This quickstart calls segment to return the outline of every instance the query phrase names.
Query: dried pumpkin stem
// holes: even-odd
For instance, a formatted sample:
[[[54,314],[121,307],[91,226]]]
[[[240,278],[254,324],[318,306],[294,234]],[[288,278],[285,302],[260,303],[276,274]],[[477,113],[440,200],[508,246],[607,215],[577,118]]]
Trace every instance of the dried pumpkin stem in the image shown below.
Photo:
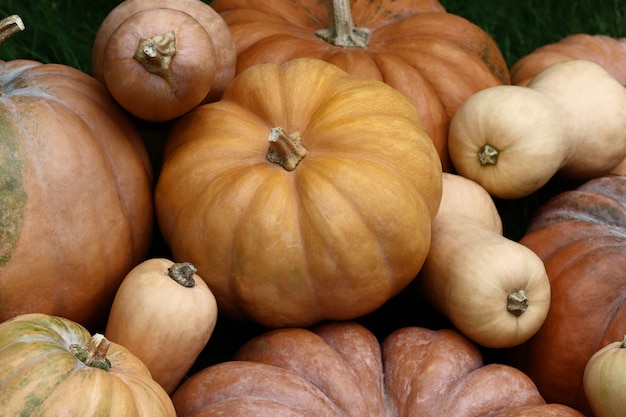
[[[326,0],[328,11],[328,28],[321,29],[316,31],[315,35],[329,43],[335,46],[344,47],[363,48],[367,46],[370,34],[370,30],[366,28],[355,28],[350,7],[350,0]]]
[[[305,157],[308,152],[304,146],[299,132],[294,132],[288,135],[282,127],[275,127],[270,132],[268,139],[270,146],[266,156],[269,161],[277,164],[289,171],[294,170],[301,160]]]
[[[178,283],[184,287],[190,288],[195,287],[196,283],[193,275],[197,272],[197,268],[189,262],[174,263],[172,266],[168,268],[168,276]]]
[[[482,166],[489,165],[496,165],[498,160],[499,152],[497,149],[486,143],[483,147],[481,147],[477,153],[480,162]]]
[[[516,289],[508,295],[507,300],[507,311],[517,317],[521,316],[526,310],[528,306],[528,299],[523,289]]]
[[[88,366],[98,368],[107,371],[111,368],[111,363],[106,356],[111,343],[102,334],[96,333],[91,338],[84,346],[76,344],[71,345],[70,349],[77,359],[84,363]]]
[[[12,15],[0,20],[0,46],[10,37],[16,33],[23,31],[26,28],[21,18],[17,15]]]
[[[166,33],[154,36],[150,38],[141,38],[133,58],[138,62],[149,72],[162,77],[174,91],[173,79],[171,72],[171,67],[172,61],[176,53],[176,37],[174,32],[172,31]]]

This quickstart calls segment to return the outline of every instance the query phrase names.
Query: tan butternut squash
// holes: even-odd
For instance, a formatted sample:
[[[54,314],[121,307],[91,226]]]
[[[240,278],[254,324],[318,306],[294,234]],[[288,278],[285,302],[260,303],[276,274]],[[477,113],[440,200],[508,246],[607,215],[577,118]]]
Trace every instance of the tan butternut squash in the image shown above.
[[[564,177],[587,180],[610,173],[626,158],[626,89],[599,64],[584,60],[568,60],[553,64],[536,75],[527,86],[499,86],[480,91],[469,98],[459,109],[451,121],[448,142],[451,159],[458,173],[479,183],[493,196],[511,199],[525,197],[538,190],[557,174]]]
[[[503,236],[501,222],[494,203],[487,191],[474,182],[459,175],[444,173],[441,207],[434,221],[430,249],[423,267],[414,284],[420,295],[440,311],[464,334],[478,344],[492,348],[510,347],[521,343],[529,338],[539,329],[546,317],[550,303],[550,285],[543,263],[532,251],[520,244]]]

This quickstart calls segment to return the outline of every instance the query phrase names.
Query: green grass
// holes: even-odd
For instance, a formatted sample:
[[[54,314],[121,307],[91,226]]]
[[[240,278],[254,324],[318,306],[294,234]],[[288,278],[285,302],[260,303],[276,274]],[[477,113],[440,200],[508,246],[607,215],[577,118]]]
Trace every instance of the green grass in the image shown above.
[[[556,42],[566,36],[575,33],[605,34],[615,37],[626,37],[626,0],[548,0],[509,1],[483,0],[440,0],[449,12],[463,16],[483,29],[492,36],[499,46],[508,64],[512,65],[518,59],[544,44]],[[26,31],[15,35],[0,47],[0,60],[8,60],[18,58],[34,59],[46,63],[52,62],[66,64],[91,74],[91,51],[97,29],[106,15],[122,0],[0,0],[0,18],[16,13],[21,16],[26,26]],[[505,225],[505,235],[513,239],[518,239],[523,235],[529,217],[546,199],[564,187],[557,180],[555,184],[550,184],[541,191],[526,198],[514,201],[496,201]]]

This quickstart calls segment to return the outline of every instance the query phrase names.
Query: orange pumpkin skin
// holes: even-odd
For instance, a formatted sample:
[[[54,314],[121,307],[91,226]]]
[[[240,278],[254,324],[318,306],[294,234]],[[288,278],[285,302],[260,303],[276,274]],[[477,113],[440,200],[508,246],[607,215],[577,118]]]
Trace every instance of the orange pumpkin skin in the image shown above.
[[[605,35],[594,35],[583,33],[568,35],[557,42],[541,46],[520,59],[511,66],[511,83],[518,85],[527,85],[533,77],[550,65],[557,62],[574,59],[583,59],[593,61],[603,67],[622,84],[626,85],[626,38],[615,38]]]
[[[3,416],[39,416],[44,417],[73,416],[94,417],[102,415],[132,417],[176,417],[173,405],[167,394],[152,378],[146,366],[123,346],[113,343],[104,349],[104,355],[94,355],[94,364],[87,363],[76,348],[85,348],[90,339],[97,340],[82,325],[64,318],[35,313],[17,316],[0,324],[0,408]]]
[[[132,123],[97,80],[71,67],[23,60],[0,63],[0,187],[3,191],[0,203],[0,322],[22,313],[37,312],[62,316],[88,326],[104,322],[116,290],[123,278],[148,252],[153,229],[152,174],[146,150]]]
[[[185,45],[180,46],[185,55],[185,60],[179,64],[175,55],[172,66],[172,77],[182,77],[179,83],[188,88],[196,84],[196,93],[205,95],[198,102],[209,102],[218,100],[226,87],[235,75],[236,51],[234,40],[227,25],[216,11],[205,2],[198,0],[125,0],[113,9],[102,22],[96,34],[92,54],[92,71],[95,78],[106,84],[107,48],[110,41],[117,49],[126,47],[118,43],[116,31],[142,13],[153,19],[152,23],[143,21],[139,27],[125,29],[127,39],[133,39],[132,51],[137,47],[135,36],[141,34],[152,37],[169,27],[173,31],[185,31],[185,35],[192,36]],[[148,84],[143,87],[143,91],[150,93],[154,82],[158,88],[163,88],[162,80],[155,80],[141,67],[140,75],[147,79]],[[181,92],[177,91],[169,98],[163,91],[163,103],[182,102]],[[176,22],[171,17],[173,12],[177,12],[185,27],[176,27]],[[122,75],[112,74],[112,82],[125,82]],[[110,62],[108,71],[122,71],[114,67],[120,63]],[[139,68],[128,68],[131,74],[138,74]],[[133,103],[133,108],[141,109],[142,103]],[[163,117],[156,119],[154,113],[152,119],[159,121],[168,120]],[[186,91],[190,97],[195,92]],[[206,33],[200,34],[202,28]],[[136,89],[142,88],[137,84]],[[174,108],[169,111],[173,114]],[[133,98],[124,96],[129,100]]]
[[[179,119],[171,129],[155,194],[155,205],[160,229],[176,260],[191,261],[214,294],[221,312],[231,317],[252,319],[270,327],[310,325],[325,319],[350,319],[373,311],[409,284],[421,267],[430,245],[430,228],[441,198],[441,165],[433,145],[419,124],[419,115],[402,94],[381,82],[354,77],[322,60],[301,57],[281,65],[259,64],[238,75],[219,102],[199,106]],[[291,172],[268,159],[269,139],[278,125],[288,132],[298,132],[308,153]]]
[[[310,0],[295,2],[280,0],[215,0],[211,4],[222,16],[230,28],[237,46],[237,73],[259,62],[281,63],[297,57],[314,57],[333,63],[353,75],[383,81],[405,94],[419,111],[425,129],[433,141],[442,161],[444,172],[451,169],[447,151],[447,129],[450,119],[460,104],[475,92],[485,88],[510,82],[508,68],[499,48],[492,38],[476,25],[457,15],[447,13],[441,4],[434,0],[366,1],[362,0],[350,2],[354,27],[370,30],[367,47],[352,47],[336,46],[315,35],[315,31],[329,27],[328,7],[324,1]]]
[[[626,267],[626,176],[608,176],[589,181],[576,189],[559,194],[542,206],[531,221],[527,232],[520,242],[538,254],[545,264],[552,288],[551,306],[544,324],[534,336],[507,355],[511,364],[518,367],[533,379],[546,400],[562,403],[577,409],[589,416],[593,415],[584,394],[583,376],[586,363],[597,350],[614,341],[622,339],[626,322],[626,306],[623,301],[626,280],[623,272]]]
[[[293,416],[409,416],[469,417],[488,416],[582,416],[573,410],[559,406],[557,414],[549,414],[553,406],[545,403],[531,380],[513,367],[499,364],[484,365],[479,349],[454,329],[434,330],[418,327],[406,327],[391,333],[381,344],[374,335],[362,326],[353,322],[329,322],[310,330],[299,328],[279,329],[260,335],[246,343],[230,362],[223,362],[200,370],[184,382],[171,397],[179,417],[228,415],[234,417],[250,415]]]

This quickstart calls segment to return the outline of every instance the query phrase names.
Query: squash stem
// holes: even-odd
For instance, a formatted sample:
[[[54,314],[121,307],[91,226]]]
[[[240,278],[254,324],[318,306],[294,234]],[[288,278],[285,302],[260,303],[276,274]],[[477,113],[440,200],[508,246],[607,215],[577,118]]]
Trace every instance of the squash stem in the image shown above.
[[[189,262],[174,263],[172,266],[168,268],[168,276],[178,283],[184,287],[190,288],[195,287],[196,283],[193,275],[197,272],[197,268]]]
[[[316,31],[315,35],[327,42],[338,47],[344,47],[363,48],[367,46],[370,34],[370,30],[366,28],[355,28],[350,7],[350,0],[326,0],[328,11],[328,28],[321,29]]]
[[[0,20],[0,46],[9,38],[16,33],[23,31],[26,28],[21,18],[17,15],[12,15]]]
[[[507,300],[507,311],[517,317],[524,313],[528,306],[528,299],[523,289],[516,289],[508,295]]]
[[[307,149],[303,145],[301,136],[299,132],[294,132],[288,135],[282,127],[275,127],[270,132],[268,139],[270,146],[266,156],[269,161],[278,164],[288,171],[292,171],[308,153]]]
[[[160,76],[166,81],[173,91],[175,90],[171,73],[171,67],[172,61],[176,53],[176,39],[174,31],[171,31],[166,33],[154,36],[150,38],[141,38],[133,58],[138,62],[149,72]]]
[[[626,348],[626,335],[625,335],[623,340],[622,341],[620,345],[620,348]]]
[[[499,153],[498,149],[495,148],[488,144],[486,144],[480,148],[477,155],[482,166],[489,165],[496,165],[498,160]]]
[[[96,333],[91,338],[84,346],[76,344],[71,345],[70,349],[77,359],[78,359],[86,365],[92,367],[98,368],[107,371],[111,368],[111,362],[106,357],[109,348],[111,343],[102,334]]]

